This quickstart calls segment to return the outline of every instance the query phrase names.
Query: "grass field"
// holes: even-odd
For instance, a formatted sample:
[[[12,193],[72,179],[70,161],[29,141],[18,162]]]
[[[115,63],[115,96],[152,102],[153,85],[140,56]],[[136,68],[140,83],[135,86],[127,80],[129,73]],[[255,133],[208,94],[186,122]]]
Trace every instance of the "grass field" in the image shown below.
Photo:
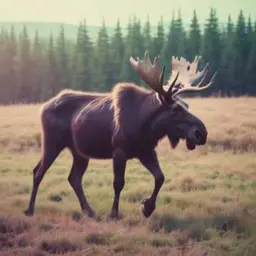
[[[241,255],[252,256],[256,254],[256,98],[220,99],[215,98],[205,99],[187,99],[190,106],[190,110],[205,122],[209,132],[208,143],[192,152],[187,151],[184,141],[173,151],[167,141],[163,140],[157,148],[161,166],[165,174],[166,180],[159,194],[156,210],[149,219],[143,217],[140,207],[140,201],[151,194],[154,183],[153,178],[136,160],[128,161],[126,176],[126,184],[121,196],[120,205],[122,216],[120,221],[111,221],[107,219],[113,200],[112,177],[112,163],[108,160],[100,161],[92,160],[83,180],[84,189],[90,203],[94,208],[99,217],[95,220],[82,217],[77,199],[67,180],[71,164],[71,157],[68,151],[64,151],[48,171],[40,187],[37,199],[34,217],[27,217],[23,215],[29,199],[32,183],[32,170],[40,157],[40,142],[39,105],[1,106],[0,111],[0,199],[0,255],[47,255],[51,254],[80,255],[192,255],[196,256],[211,255]]]

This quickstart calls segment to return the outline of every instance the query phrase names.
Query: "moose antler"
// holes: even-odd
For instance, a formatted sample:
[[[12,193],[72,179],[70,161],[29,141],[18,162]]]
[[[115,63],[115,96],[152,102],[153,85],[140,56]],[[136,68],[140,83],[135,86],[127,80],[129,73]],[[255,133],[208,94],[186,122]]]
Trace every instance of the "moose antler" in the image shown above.
[[[165,66],[164,66],[162,72],[161,69],[160,56],[155,57],[153,64],[152,66],[152,64],[149,57],[148,51],[146,49],[145,53],[143,61],[141,61],[138,56],[137,58],[137,62],[133,57],[130,57],[130,62],[135,71],[136,71],[143,80],[145,82],[155,91],[161,95],[165,97],[169,96],[169,89],[167,93],[163,88],[164,78]],[[176,77],[170,86],[170,88],[174,85],[179,74],[177,74]]]
[[[182,57],[179,59],[172,56],[172,73],[168,85],[168,90],[163,89],[165,66],[164,66],[162,72],[161,69],[160,58],[159,56],[154,59],[153,66],[149,57],[148,51],[146,49],[144,57],[142,61],[137,56],[137,61],[132,57],[129,58],[131,65],[141,78],[154,90],[162,96],[167,99],[173,98],[178,95],[184,92],[190,92],[201,91],[207,89],[214,81],[216,74],[216,72],[211,80],[206,86],[200,87],[204,80],[209,69],[209,64],[207,63],[205,67],[202,71],[197,71],[198,62],[200,57],[195,55],[194,61],[191,63]],[[199,78],[202,78],[200,82],[196,86],[192,86]]]
[[[152,64],[149,57],[148,51],[146,49],[143,61],[141,61],[138,56],[137,58],[137,62],[133,57],[130,57],[130,62],[135,71],[137,72],[142,79],[143,80],[154,90],[160,94],[162,94],[166,91],[163,90],[163,82],[165,69],[165,65],[162,70],[161,72],[161,67],[160,60],[159,56],[154,59],[154,62],[152,66]]]
[[[200,91],[204,90],[208,88],[213,84],[216,74],[216,73],[213,75],[209,83],[202,87],[200,87],[204,81],[207,74],[209,70],[209,64],[208,62],[202,71],[197,71],[198,62],[200,58],[199,56],[195,56],[194,61],[191,63],[184,58],[182,56],[180,59],[173,57],[172,60],[172,73],[171,77],[169,81],[171,82],[171,81],[176,79],[176,74],[179,73],[179,75],[177,83],[180,87],[176,89],[173,90],[169,88],[168,92],[169,91],[171,91],[172,97],[174,97],[182,93],[187,92],[193,92]],[[201,79],[199,83],[196,85],[194,85],[198,79]],[[170,86],[170,88],[173,83],[173,81]]]

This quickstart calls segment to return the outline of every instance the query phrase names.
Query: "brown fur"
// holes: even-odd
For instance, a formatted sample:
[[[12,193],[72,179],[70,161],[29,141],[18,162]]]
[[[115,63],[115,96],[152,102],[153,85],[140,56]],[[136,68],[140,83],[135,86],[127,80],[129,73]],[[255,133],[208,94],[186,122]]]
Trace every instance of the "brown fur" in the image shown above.
[[[33,215],[35,202],[38,188],[47,170],[65,147],[71,150],[73,158],[73,163],[68,180],[79,200],[82,210],[87,212],[89,216],[95,216],[94,212],[87,201],[82,188],[82,179],[91,158],[106,159],[113,159],[114,180],[113,184],[115,195],[111,213],[111,217],[118,217],[119,207],[119,197],[125,183],[124,177],[127,160],[137,158],[141,163],[153,176],[155,180],[155,186],[151,197],[143,201],[144,206],[143,213],[147,218],[154,211],[157,195],[164,181],[164,176],[160,168],[156,155],[155,148],[159,140],[167,135],[173,147],[177,147],[180,138],[186,139],[189,150],[194,148],[196,144],[200,145],[206,142],[207,131],[202,122],[189,112],[180,99],[175,100],[164,105],[159,100],[158,94],[130,83],[118,83],[110,93],[92,93],[70,90],[64,90],[44,104],[41,111],[42,131],[42,156],[34,171],[33,188],[28,208],[25,212],[28,215]]]

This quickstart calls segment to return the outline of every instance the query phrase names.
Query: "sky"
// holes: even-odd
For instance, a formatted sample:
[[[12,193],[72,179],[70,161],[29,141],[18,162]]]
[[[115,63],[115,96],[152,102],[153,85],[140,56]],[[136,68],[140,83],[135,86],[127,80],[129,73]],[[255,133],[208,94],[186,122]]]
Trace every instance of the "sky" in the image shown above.
[[[234,0],[229,2],[228,0],[167,0],[80,0],[0,0],[0,22],[8,22],[17,21],[21,22],[28,21],[35,21],[60,22],[73,24],[77,25],[84,17],[89,25],[100,25],[104,19],[107,25],[111,26],[116,24],[118,17],[123,25],[128,21],[129,17],[134,14],[143,21],[149,16],[151,22],[156,24],[162,15],[164,22],[169,22],[172,16],[173,11],[181,10],[183,21],[189,23],[192,17],[194,8],[197,12],[200,22],[204,22],[209,15],[209,7],[216,8],[218,18],[221,22],[225,22],[229,14],[231,14],[232,20],[236,20],[241,8],[247,18],[250,15],[255,22],[256,18],[256,0]]]

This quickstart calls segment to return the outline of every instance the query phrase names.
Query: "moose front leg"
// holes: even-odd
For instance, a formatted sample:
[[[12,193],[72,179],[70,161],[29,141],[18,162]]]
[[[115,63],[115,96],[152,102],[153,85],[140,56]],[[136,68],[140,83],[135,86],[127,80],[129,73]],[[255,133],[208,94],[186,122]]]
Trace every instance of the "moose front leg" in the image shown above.
[[[140,157],[139,158],[140,161],[145,168],[154,176],[155,184],[154,189],[150,198],[147,198],[142,201],[143,207],[142,211],[145,217],[149,217],[155,209],[155,207],[157,196],[161,187],[164,182],[164,176],[158,162],[157,156],[155,151],[153,151]]]

